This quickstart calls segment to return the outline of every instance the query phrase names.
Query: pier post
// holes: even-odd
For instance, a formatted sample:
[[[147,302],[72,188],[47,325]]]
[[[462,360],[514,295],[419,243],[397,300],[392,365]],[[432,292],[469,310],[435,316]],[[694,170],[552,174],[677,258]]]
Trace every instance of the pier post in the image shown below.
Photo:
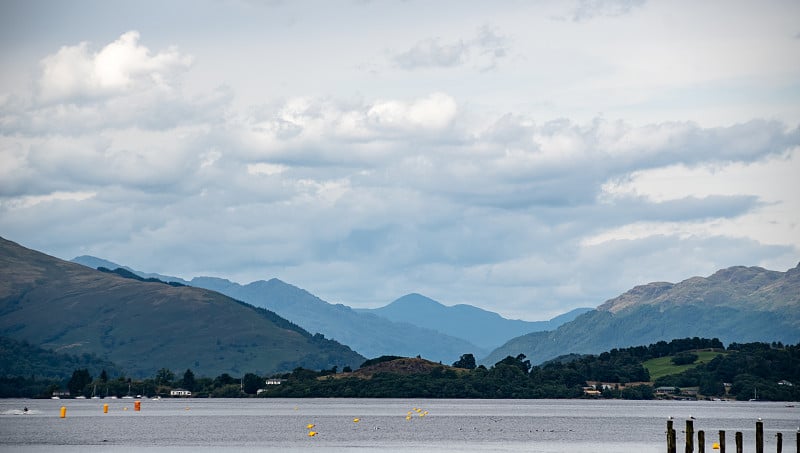
[[[777,437],[776,444],[776,449],[777,453],[782,453],[782,433],[777,433],[776,436]]]
[[[686,422],[686,436],[685,453],[694,453],[694,434],[693,421],[689,418]]]
[[[764,448],[763,427],[763,423],[760,418],[756,423],[756,453],[764,453]]]
[[[705,453],[705,432],[702,430],[698,430],[697,437],[698,435],[698,453]]]
[[[719,434],[719,441],[720,453],[725,453],[725,431],[720,429]]]
[[[667,428],[666,432],[667,442],[667,453],[676,453],[675,439],[673,425],[673,420],[669,419],[667,421]]]
[[[737,432],[735,433],[736,453],[743,453],[743,437],[742,432]]]

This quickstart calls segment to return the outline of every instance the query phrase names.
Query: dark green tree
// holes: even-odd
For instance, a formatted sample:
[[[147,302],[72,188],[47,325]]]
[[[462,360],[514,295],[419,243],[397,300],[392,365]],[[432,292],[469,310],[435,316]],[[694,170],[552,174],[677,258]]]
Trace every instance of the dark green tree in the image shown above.
[[[99,377],[100,381],[104,383],[108,381],[108,375],[105,369],[103,369]]]
[[[181,383],[181,387],[187,390],[191,391],[195,391],[196,385],[195,376],[191,369],[187,369],[184,374]]]
[[[476,369],[476,361],[473,354],[469,353],[470,354],[465,354],[461,355],[458,361],[454,362],[452,366],[457,368],[472,369]]]
[[[245,393],[253,395],[257,393],[258,389],[263,388],[265,381],[264,379],[257,375],[252,373],[246,373],[243,378],[242,383],[243,390]]]
[[[92,379],[87,369],[82,369],[74,370],[72,376],[68,382],[67,386],[69,391],[72,396],[84,395],[86,387],[91,383]]]
[[[156,385],[171,386],[175,376],[173,372],[166,368],[163,368],[158,371],[156,375],[155,380]]]
[[[231,376],[227,373],[223,373],[214,379],[213,386],[217,388],[224,386],[234,385],[239,385],[239,381]]]

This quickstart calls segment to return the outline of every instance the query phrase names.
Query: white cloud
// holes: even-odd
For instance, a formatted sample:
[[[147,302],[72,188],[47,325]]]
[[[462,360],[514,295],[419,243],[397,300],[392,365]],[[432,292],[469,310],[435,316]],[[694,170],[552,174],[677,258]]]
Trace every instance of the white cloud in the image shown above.
[[[284,172],[289,168],[283,165],[260,162],[255,164],[247,164],[247,170],[248,174],[255,175],[263,175],[268,176],[279,175]]]
[[[4,200],[0,197],[0,205],[4,205],[4,207],[10,210],[29,208],[39,204],[62,201],[82,201],[96,196],[97,192],[68,192],[59,191],[44,195],[33,195],[17,197]]]
[[[136,31],[130,31],[121,35],[119,39],[109,44],[97,52],[92,53],[86,41],[74,46],[64,46],[55,54],[49,55],[42,60],[42,76],[39,82],[40,98],[46,102],[91,99],[152,87],[169,92],[174,77],[188,68],[192,61],[191,57],[181,55],[174,47],[151,56],[149,49],[139,44],[140,34]]]
[[[448,127],[456,116],[458,109],[456,102],[452,97],[442,93],[435,93],[423,98],[411,102],[393,101],[379,101],[372,105],[366,114],[367,123],[379,130],[393,130],[408,131],[419,130],[436,131]]]

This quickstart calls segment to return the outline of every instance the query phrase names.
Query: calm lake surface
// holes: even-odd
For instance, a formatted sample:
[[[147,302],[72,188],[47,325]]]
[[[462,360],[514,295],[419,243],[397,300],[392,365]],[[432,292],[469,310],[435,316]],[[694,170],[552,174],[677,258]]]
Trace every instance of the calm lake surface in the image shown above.
[[[302,451],[309,450],[343,452],[390,451],[476,452],[480,451],[561,453],[566,452],[650,453],[666,451],[665,430],[667,417],[673,416],[680,446],[684,440],[683,430],[687,417],[693,416],[695,430],[706,430],[706,451],[710,451],[720,429],[726,430],[728,450],[733,450],[734,432],[743,431],[746,451],[754,451],[755,420],[760,417],[764,420],[766,451],[775,451],[775,433],[783,432],[785,451],[794,451],[795,434],[800,424],[800,407],[787,407],[787,403],[755,402],[699,402],[575,400],[274,399],[189,399],[141,400],[141,412],[134,411],[134,400],[36,400],[0,399],[0,451],[44,452],[56,450],[60,452],[107,451],[117,452],[146,451]],[[308,437],[307,424],[315,424],[316,437]],[[61,406],[67,407],[67,418],[59,418]],[[109,414],[103,414],[103,404],[109,404]]]

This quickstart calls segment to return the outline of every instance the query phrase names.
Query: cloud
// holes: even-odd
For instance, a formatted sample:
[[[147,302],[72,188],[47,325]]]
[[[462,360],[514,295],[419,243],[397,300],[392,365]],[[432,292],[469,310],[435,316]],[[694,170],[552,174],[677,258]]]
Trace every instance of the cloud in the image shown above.
[[[498,61],[508,55],[508,39],[486,25],[478,30],[475,36],[469,39],[443,43],[440,37],[429,38],[419,41],[409,49],[394,55],[393,60],[398,67],[409,71],[428,68],[449,68],[470,64],[481,70],[486,70],[494,68]]]
[[[191,57],[181,55],[175,47],[152,55],[147,47],[139,45],[140,34],[136,31],[130,31],[121,35],[119,39],[94,52],[89,49],[89,43],[83,42],[74,46],[64,46],[56,53],[48,56],[41,60],[42,75],[39,81],[39,98],[45,102],[90,100],[131,91],[137,91],[152,87],[168,92],[172,87],[173,79],[188,68],[192,61]]]
[[[571,20],[578,22],[589,20],[598,17],[617,17],[631,13],[636,8],[642,7],[647,0],[579,0],[571,14]]]
[[[409,70],[426,67],[448,67],[457,66],[463,63],[466,59],[468,51],[467,46],[463,41],[447,44],[441,44],[440,38],[429,38],[415,44],[412,48],[395,56],[394,60],[401,68]]]
[[[800,160],[800,130],[793,124],[756,118],[711,128],[695,122],[556,118],[500,104],[488,108],[460,90],[410,84],[401,91],[365,89],[356,99],[334,94],[269,93],[245,98],[232,88],[198,88],[188,96],[186,82],[198,68],[174,48],[152,52],[141,45],[137,34],[129,34],[95,52],[88,43],[65,47],[44,60],[35,93],[0,98],[0,230],[3,236],[65,258],[89,253],[145,270],[182,276],[215,275],[244,282],[277,276],[333,302],[372,307],[414,290],[448,303],[471,303],[525,319],[543,319],[577,306],[596,305],[636,284],[655,279],[676,280],[735,264],[796,265],[798,249],[797,171]],[[470,39],[433,40],[407,61],[409,71],[440,67],[486,68],[509,52],[508,37],[484,26]]]

